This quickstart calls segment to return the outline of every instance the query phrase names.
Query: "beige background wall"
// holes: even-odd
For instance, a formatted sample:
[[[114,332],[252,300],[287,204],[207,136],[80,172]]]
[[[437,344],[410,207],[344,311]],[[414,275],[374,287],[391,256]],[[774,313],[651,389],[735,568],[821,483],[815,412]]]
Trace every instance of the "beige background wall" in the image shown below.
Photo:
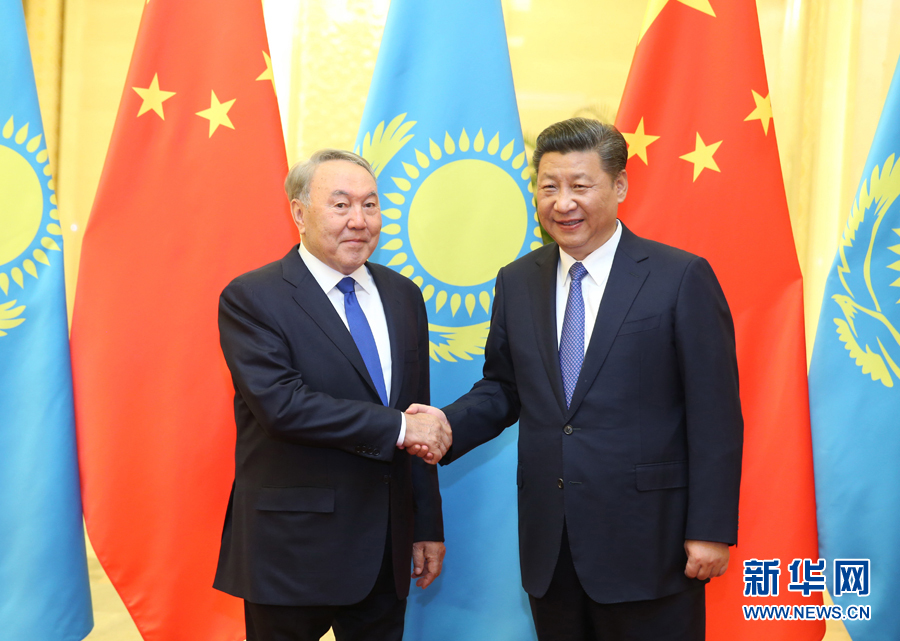
[[[812,338],[826,276],[865,161],[900,48],[900,0],[757,0],[776,128],[798,254],[805,279],[808,338]],[[74,294],[81,240],[99,179],[145,0],[24,0],[48,144],[56,174],[65,239],[70,308]],[[289,161],[298,160],[321,146],[353,147],[390,0],[264,0],[264,4]],[[514,78],[525,137],[532,138],[546,125],[575,114],[591,114],[613,121],[648,0],[503,0]],[[125,639],[130,637],[110,636],[98,627],[90,639]]]

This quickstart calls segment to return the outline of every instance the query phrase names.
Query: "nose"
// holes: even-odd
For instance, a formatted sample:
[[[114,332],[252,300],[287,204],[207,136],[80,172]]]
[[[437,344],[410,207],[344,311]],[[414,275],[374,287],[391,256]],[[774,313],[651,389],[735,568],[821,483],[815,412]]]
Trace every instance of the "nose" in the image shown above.
[[[577,206],[573,197],[571,190],[563,186],[558,193],[554,205],[555,210],[561,213],[566,213],[572,211]]]
[[[361,206],[352,206],[347,224],[349,228],[356,229],[366,228],[365,215]]]

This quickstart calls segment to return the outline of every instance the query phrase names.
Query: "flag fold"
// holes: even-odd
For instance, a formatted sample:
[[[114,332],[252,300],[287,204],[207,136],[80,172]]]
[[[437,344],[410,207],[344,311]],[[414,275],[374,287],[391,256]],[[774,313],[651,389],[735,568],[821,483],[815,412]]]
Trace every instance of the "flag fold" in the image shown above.
[[[728,574],[712,581],[707,590],[707,628],[710,641],[821,639],[825,624],[813,621],[744,621],[741,605],[821,604],[821,592],[806,596],[788,589],[790,563],[795,559],[818,559],[803,317],[801,275],[795,249],[779,161],[755,2],[750,0],[692,2],[651,2],[616,121],[629,146],[629,194],[620,211],[622,219],[638,234],[685,249],[709,260],[724,290],[735,322],[742,405],[745,423],[738,545],[732,549]],[[781,571],[778,595],[762,598],[744,594],[743,561],[778,559]]]
[[[0,0],[0,417],[0,489],[0,636],[12,639],[40,639],[44,641],[79,641],[89,633],[93,624],[88,579],[77,464],[63,258],[63,242],[21,1]]]
[[[440,407],[455,400],[480,379],[496,274],[501,267],[541,244],[540,230],[534,217],[529,166],[518,116],[500,0],[466,0],[450,3],[427,3],[414,0],[392,0],[357,143],[357,150],[373,164],[378,176],[384,224],[380,244],[373,257],[410,278],[422,289],[430,321],[432,402]],[[444,574],[424,593],[413,592],[407,614],[406,638],[427,640],[532,639],[534,632],[519,575],[515,483],[517,427],[440,471],[447,550]]]
[[[830,567],[826,576],[835,604],[845,607],[869,606],[872,620],[844,622],[853,641],[870,641],[900,638],[900,613],[892,603],[900,588],[900,549],[892,536],[900,525],[900,431],[897,424],[900,411],[900,202],[900,75],[895,71],[852,208],[827,280],[814,346],[809,375],[821,557],[844,561],[841,567]]]
[[[242,602],[212,589],[221,533],[233,475],[235,434],[230,377],[218,344],[217,315],[218,295],[233,277],[281,257],[296,237],[282,188],[287,166],[260,0],[151,0],[144,11],[111,142],[83,244],[73,322],[72,345],[79,450],[86,524],[97,555],[146,641],[236,641],[244,638]]]

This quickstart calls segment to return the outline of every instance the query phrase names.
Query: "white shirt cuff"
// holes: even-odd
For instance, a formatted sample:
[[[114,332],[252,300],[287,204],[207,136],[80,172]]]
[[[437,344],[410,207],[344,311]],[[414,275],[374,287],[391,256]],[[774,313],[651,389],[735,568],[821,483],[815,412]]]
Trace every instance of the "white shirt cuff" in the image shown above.
[[[401,426],[399,435],[398,440],[396,444],[397,447],[401,447],[405,439],[406,427],[406,420],[405,413],[401,412]]]

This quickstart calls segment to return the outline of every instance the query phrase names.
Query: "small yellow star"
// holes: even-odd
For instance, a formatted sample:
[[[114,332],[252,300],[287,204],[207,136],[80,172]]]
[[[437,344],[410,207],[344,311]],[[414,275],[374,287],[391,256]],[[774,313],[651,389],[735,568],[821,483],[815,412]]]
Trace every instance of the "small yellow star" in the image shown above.
[[[621,132],[628,145],[628,159],[636,155],[644,161],[645,165],[648,165],[647,147],[661,137],[645,134],[644,129],[644,120],[642,117],[634,133],[629,133]]]
[[[270,56],[267,52],[263,51],[262,53],[266,64],[266,69],[255,79],[258,81],[268,80],[272,81],[273,91],[275,90],[275,83],[273,70]]]
[[[209,120],[209,136],[210,138],[220,125],[235,129],[227,114],[230,109],[233,105],[236,99],[223,103],[219,101],[214,91],[211,91],[211,104],[209,108],[195,114]]]
[[[152,110],[158,114],[160,118],[164,120],[163,102],[176,94],[176,92],[163,91],[159,87],[158,74],[155,74],[148,88],[133,87],[133,89],[142,99],[142,104],[137,115],[139,117],[148,111]]]
[[[696,141],[695,150],[679,157],[694,164],[693,177],[694,182],[704,169],[710,169],[719,172],[720,170],[715,161],[713,156],[723,141],[719,141],[710,145],[705,145],[698,131],[696,135]]]
[[[663,9],[671,0],[650,0],[645,16],[645,18],[639,38],[639,42]],[[716,18],[716,16],[710,4],[709,0],[676,0],[689,7]]]
[[[770,121],[773,117],[770,100],[770,96],[763,97],[751,89],[756,106],[754,110],[745,118],[745,122],[756,119],[760,120],[765,134],[767,134]]]

